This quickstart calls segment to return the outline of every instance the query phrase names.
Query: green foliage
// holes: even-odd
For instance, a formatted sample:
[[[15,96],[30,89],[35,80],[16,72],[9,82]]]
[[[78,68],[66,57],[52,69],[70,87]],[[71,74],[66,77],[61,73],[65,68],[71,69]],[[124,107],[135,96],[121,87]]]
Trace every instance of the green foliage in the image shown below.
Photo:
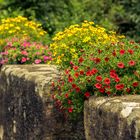
[[[140,4],[139,0],[127,0],[123,1],[119,0],[118,2],[123,6],[124,11],[122,15],[120,13],[120,17],[116,20],[118,21],[116,22],[119,27],[120,32],[126,33],[124,34],[131,38],[133,38],[138,41],[140,41],[140,15],[139,17],[140,13]]]
[[[140,15],[140,5],[139,0],[105,0],[58,0],[45,0],[23,0],[25,1],[19,0],[1,0],[0,5],[0,18],[3,17],[14,17],[18,15],[21,15],[27,17],[31,19],[36,19],[42,22],[43,26],[44,29],[48,31],[50,35],[52,35],[56,32],[62,30],[66,27],[70,26],[72,24],[76,24],[84,21],[85,20],[94,21],[95,23],[100,25],[110,30],[117,30],[117,32],[122,33],[132,38],[139,40],[140,32],[140,18],[139,13]]]

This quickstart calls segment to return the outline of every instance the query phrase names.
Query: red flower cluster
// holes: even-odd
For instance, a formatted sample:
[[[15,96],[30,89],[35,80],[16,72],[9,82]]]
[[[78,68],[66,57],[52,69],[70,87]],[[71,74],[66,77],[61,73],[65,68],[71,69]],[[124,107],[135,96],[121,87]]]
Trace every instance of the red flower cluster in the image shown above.
[[[127,93],[131,94],[138,93],[140,90],[140,86],[139,81],[140,77],[140,73],[138,59],[139,61],[139,56],[140,50],[140,45],[131,44],[127,47],[125,43],[121,42],[121,43],[117,44],[118,45],[116,49],[112,48],[103,49],[95,48],[95,50],[90,55],[85,54],[78,58],[77,62],[73,62],[73,63],[70,68],[65,71],[64,81],[66,81],[66,82],[62,87],[62,83],[61,81],[60,87],[65,89],[64,90],[66,94],[61,98],[61,94],[59,97],[63,101],[58,103],[63,105],[67,112],[70,114],[77,112],[83,107],[83,105],[82,101],[83,101],[89,98],[90,96],[95,95],[101,95],[108,96],[119,95]],[[116,46],[116,45],[115,43],[111,44]]]
[[[124,84],[116,84],[115,88],[118,90],[123,90],[124,86]]]
[[[93,70],[89,70],[86,72],[86,76],[90,76],[94,75],[99,71],[95,68],[91,69]]]

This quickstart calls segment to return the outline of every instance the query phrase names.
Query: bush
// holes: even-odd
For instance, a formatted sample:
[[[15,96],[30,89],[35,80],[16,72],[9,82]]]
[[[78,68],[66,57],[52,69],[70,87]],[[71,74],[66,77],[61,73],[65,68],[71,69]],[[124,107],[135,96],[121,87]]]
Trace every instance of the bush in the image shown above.
[[[1,52],[3,59],[1,62],[3,64],[44,64],[49,63],[52,59],[51,55],[52,55],[50,51],[49,50],[48,46],[46,46],[40,43],[34,42],[29,41],[31,40],[25,39],[21,39],[13,38],[12,40],[8,42],[6,46],[4,48],[5,51]]]
[[[72,117],[76,117],[76,116],[83,111],[84,101],[92,95],[99,96],[118,96],[128,94],[139,94],[140,88],[140,61],[139,63],[140,57],[140,45],[132,41],[124,40],[123,42],[115,43],[110,44],[109,48],[102,46],[100,50],[99,47],[95,47],[92,51],[83,53],[83,55],[77,58],[77,61],[71,63],[71,68],[66,69],[61,79],[60,79],[52,85],[60,91],[59,95],[54,93],[53,98],[56,102],[57,107],[62,111],[68,115]]]
[[[33,21],[29,21],[27,18],[20,16],[13,18],[2,19],[0,23],[0,46],[3,46],[5,42],[5,39],[15,37],[21,38],[26,37],[30,37],[30,39],[36,41],[34,40],[39,41],[46,40],[46,32],[41,28],[41,24],[39,24]],[[0,49],[2,49],[1,47]]]
[[[98,46],[103,47],[108,45],[112,42],[116,42],[118,39],[118,38],[115,33],[115,32],[110,31],[110,32],[103,28],[99,26],[94,24],[93,22],[89,22],[85,21],[82,25],[78,25],[78,24],[70,26],[71,27],[67,28],[62,32],[57,33],[53,39],[53,43],[50,46],[51,50],[52,48],[53,56],[53,62],[62,66],[63,67],[68,67],[70,61],[78,58],[83,52],[84,51],[89,51],[89,49],[93,48],[96,46]]]

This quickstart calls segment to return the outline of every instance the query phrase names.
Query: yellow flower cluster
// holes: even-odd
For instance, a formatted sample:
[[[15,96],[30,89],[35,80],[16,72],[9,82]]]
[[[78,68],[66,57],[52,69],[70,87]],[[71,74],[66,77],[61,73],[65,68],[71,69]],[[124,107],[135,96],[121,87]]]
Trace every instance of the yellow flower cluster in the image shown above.
[[[39,24],[33,21],[29,21],[26,17],[18,16],[19,17],[12,18],[2,19],[0,22],[0,40],[5,39],[11,37],[23,37],[27,36],[35,40],[35,39],[39,39],[38,40],[44,36],[45,36],[46,32],[41,28],[41,24]]]
[[[111,31],[106,31],[106,29],[97,25],[93,24],[95,23],[93,22],[84,21],[81,25],[75,24],[77,25],[72,25],[68,28],[67,28],[62,32],[58,32],[53,39],[53,43],[50,46],[52,49],[54,55],[54,59],[55,63],[59,64],[64,63],[68,63],[69,61],[74,59],[78,57],[79,53],[79,51],[85,49],[83,50],[89,51],[90,48],[93,48],[93,50],[95,46],[101,47],[109,45],[111,42],[115,42],[118,41],[118,37],[115,32]]]

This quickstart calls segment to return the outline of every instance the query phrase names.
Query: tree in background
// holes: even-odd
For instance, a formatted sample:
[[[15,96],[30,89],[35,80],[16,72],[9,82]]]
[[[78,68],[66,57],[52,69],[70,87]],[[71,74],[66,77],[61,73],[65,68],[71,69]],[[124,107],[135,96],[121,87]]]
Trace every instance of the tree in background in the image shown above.
[[[23,0],[25,1],[19,0],[0,0],[0,7],[1,17],[21,15],[28,17],[31,19],[36,18],[34,19],[40,20],[43,24],[44,29],[48,30],[48,32],[52,35],[57,31],[63,30],[66,26],[67,27],[72,24],[79,23],[85,20],[88,20],[93,21],[97,24],[99,24],[104,27],[108,29],[112,29],[116,30],[120,33],[122,33],[129,36],[129,37],[138,39],[138,37],[140,34],[140,23],[139,25],[140,17],[139,18],[140,11],[139,9],[140,5],[139,0],[85,0],[33,0]]]

